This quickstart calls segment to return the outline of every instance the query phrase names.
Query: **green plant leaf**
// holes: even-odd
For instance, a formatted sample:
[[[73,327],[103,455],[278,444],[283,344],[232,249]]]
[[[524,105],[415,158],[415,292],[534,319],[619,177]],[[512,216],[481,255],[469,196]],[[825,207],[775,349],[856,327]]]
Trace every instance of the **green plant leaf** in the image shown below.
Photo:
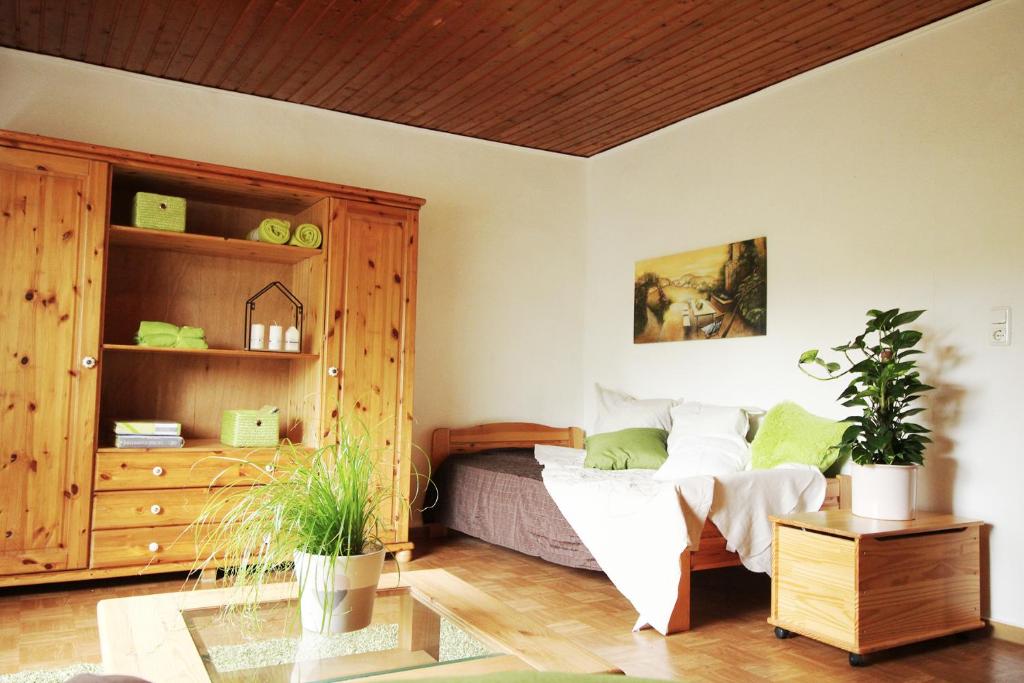
[[[916,330],[907,330],[898,332],[898,342],[894,345],[904,349],[913,347],[922,339],[923,333]]]
[[[894,327],[897,327],[914,322],[926,311],[924,310],[914,310],[900,313],[892,318],[891,323]]]
[[[875,362],[871,359],[866,359],[857,363],[850,368],[850,372],[854,373],[875,372]]]
[[[903,431],[910,434],[920,434],[929,433],[932,431],[927,428],[917,424],[908,422],[903,422],[902,427]]]
[[[838,399],[848,398],[857,394],[859,389],[855,383],[852,383],[846,387],[843,392],[839,395]]]
[[[811,349],[801,354],[798,362],[801,364],[812,362],[818,359],[818,349]]]

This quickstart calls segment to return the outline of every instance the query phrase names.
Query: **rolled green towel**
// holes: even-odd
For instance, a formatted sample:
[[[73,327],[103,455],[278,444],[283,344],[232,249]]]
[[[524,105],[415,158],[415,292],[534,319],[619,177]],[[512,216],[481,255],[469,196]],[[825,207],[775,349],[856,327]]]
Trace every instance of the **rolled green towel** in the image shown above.
[[[298,225],[287,244],[301,247],[315,249],[320,247],[322,240],[322,235],[320,229],[316,225],[308,223]]]
[[[291,234],[290,230],[291,222],[286,220],[277,218],[267,218],[260,222],[259,226],[248,233],[247,238],[250,240],[282,245],[287,243]]]

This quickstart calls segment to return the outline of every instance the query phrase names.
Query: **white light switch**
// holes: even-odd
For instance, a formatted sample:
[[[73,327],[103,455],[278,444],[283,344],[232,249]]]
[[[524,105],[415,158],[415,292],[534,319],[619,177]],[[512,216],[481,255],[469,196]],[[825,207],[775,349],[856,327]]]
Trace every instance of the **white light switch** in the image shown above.
[[[993,307],[991,311],[990,344],[997,346],[1006,346],[1010,345],[1011,326],[1010,307]]]

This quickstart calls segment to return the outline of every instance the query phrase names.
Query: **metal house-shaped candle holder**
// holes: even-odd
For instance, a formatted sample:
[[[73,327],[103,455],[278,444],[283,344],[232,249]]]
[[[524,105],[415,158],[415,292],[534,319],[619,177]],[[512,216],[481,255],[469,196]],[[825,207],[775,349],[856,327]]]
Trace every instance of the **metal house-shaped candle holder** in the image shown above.
[[[299,330],[299,340],[304,339],[303,332],[303,324],[304,320],[303,305],[291,291],[278,280],[270,283],[248,299],[246,303],[244,328],[243,332],[244,338],[244,348],[250,351],[250,333],[252,322],[252,315],[255,310],[257,301],[272,289],[277,289],[287,298],[294,308],[294,326]]]

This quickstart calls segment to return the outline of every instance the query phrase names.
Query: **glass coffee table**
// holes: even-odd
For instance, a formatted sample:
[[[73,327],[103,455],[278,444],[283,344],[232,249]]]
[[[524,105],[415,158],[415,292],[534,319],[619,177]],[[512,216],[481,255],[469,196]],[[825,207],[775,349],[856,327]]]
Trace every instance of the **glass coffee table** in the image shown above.
[[[98,619],[104,672],[134,675],[157,683],[168,680],[192,683],[256,681],[261,682],[326,683],[330,681],[373,681],[453,677],[493,672],[529,669],[583,673],[619,673],[618,669],[527,616],[513,611],[496,599],[443,570],[423,570],[384,575],[379,584],[372,623],[365,629],[345,634],[322,635],[303,631],[298,618],[295,583],[270,584],[261,591],[259,608],[252,616],[225,615],[222,609],[239,595],[232,589],[196,590],[100,601]]]

